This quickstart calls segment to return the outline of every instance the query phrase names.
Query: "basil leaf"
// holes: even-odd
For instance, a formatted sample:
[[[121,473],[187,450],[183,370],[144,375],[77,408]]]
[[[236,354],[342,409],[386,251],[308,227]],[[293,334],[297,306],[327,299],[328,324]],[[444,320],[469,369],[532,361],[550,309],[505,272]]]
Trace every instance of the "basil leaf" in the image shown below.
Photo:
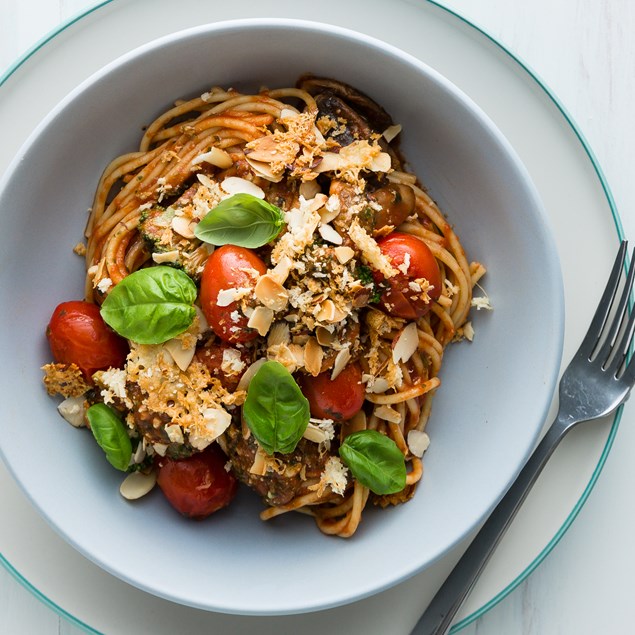
[[[268,455],[277,452],[285,454],[293,452],[307,427],[310,415],[308,402],[290,373],[281,363],[267,360],[260,368],[251,380],[243,408],[243,415],[249,428]]]
[[[193,303],[196,298],[197,292],[195,283],[183,271],[167,266],[157,266],[139,270],[126,277],[113,287],[103,303],[100,312],[105,322],[119,334],[128,339],[141,344],[158,344],[166,341],[185,331],[192,323],[196,313]]]
[[[205,242],[218,246],[230,244],[247,248],[258,248],[270,242],[278,236],[284,224],[284,218],[281,210],[276,206],[249,194],[240,193],[223,200],[206,215],[197,225],[194,231],[196,237]]]
[[[388,437],[374,430],[362,430],[353,433],[346,437],[339,449],[340,456],[357,480],[376,494],[380,495],[396,493],[402,490],[406,484],[406,469],[404,456],[394,441]]]
[[[104,450],[107,459],[117,470],[127,471],[132,453],[131,441],[124,424],[111,408],[101,402],[90,406],[86,413],[92,433],[100,447]]]

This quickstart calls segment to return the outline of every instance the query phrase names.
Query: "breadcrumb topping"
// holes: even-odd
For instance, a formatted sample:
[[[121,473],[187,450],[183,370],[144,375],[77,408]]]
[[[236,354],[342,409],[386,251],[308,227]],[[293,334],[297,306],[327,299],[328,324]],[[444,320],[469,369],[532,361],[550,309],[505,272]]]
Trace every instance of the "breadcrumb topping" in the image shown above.
[[[45,386],[48,394],[52,396],[59,394],[64,397],[78,397],[86,393],[91,387],[84,377],[83,373],[76,364],[51,363],[43,366],[42,369],[45,374],[43,380]]]

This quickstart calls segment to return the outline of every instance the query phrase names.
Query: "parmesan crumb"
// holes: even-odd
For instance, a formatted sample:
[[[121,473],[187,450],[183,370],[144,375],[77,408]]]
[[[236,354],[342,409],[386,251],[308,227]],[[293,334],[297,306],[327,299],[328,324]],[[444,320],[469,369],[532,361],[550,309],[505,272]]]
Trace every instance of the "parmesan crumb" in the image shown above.
[[[317,491],[318,496],[322,497],[327,487],[334,493],[340,496],[344,495],[348,481],[348,469],[338,457],[332,456],[328,460],[317,484],[309,487],[310,490]]]

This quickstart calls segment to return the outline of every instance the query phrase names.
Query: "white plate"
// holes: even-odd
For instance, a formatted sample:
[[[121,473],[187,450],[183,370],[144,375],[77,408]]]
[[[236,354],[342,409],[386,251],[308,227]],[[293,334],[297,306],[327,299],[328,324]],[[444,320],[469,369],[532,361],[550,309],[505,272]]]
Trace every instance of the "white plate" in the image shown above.
[[[333,2],[321,2],[321,19],[337,15],[337,23],[378,36],[411,52],[434,67],[463,89],[490,115],[519,152],[538,187],[554,225],[563,266],[568,314],[578,318],[568,321],[564,360],[569,358],[592,312],[584,292],[591,283],[602,284],[606,272],[597,267],[597,280],[586,278],[584,283],[575,275],[580,255],[591,245],[607,269],[617,242],[616,226],[602,181],[573,128],[546,93],[503,50],[460,19],[431,4],[366,2],[361,12],[355,0],[342,7]],[[290,2],[237,3],[230,8],[185,2],[184,11],[173,17],[168,1],[148,2],[116,2],[101,8],[56,37],[54,43],[35,55],[6,81],[0,112],[15,122],[0,158],[3,167],[41,116],[80,80],[124,51],[167,32],[213,20],[259,15],[311,18],[311,10]],[[127,632],[133,623],[139,632],[172,632],[214,627],[235,632],[249,628],[249,618],[231,618],[180,608],[139,592],[101,572],[67,547],[38,518],[2,473],[3,497],[11,501],[10,508],[20,521],[0,530],[0,546],[5,558],[52,601],[78,619],[108,632]],[[464,624],[516,584],[541,558],[575,514],[603,462],[609,426],[589,427],[574,436],[557,454],[464,609]],[[331,623],[341,630],[348,619],[347,632],[406,632],[452,562],[454,553],[431,571],[369,601],[311,616],[311,630],[323,630]],[[281,628],[288,631],[301,624],[307,630],[306,618],[270,618],[259,621],[259,630]],[[59,578],[51,573],[70,568],[74,576],[59,588]],[[573,209],[580,223],[573,243],[568,230]],[[47,545],[40,560],[36,551],[26,547],[34,542]],[[544,162],[544,155],[559,167],[557,178]],[[28,526],[37,536],[28,537],[16,527]],[[108,607],[117,606],[117,611],[107,610],[102,598],[106,597]],[[390,602],[391,611],[379,610]],[[422,29],[427,37],[416,37]]]

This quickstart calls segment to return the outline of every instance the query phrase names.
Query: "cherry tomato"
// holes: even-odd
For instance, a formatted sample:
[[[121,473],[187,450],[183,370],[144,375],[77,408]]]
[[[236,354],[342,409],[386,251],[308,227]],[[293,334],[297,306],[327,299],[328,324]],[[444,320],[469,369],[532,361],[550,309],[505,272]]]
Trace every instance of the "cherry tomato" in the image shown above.
[[[233,474],[225,470],[227,458],[218,445],[214,443],[201,452],[184,459],[177,460],[166,457],[159,457],[156,462],[158,468],[157,483],[170,504],[180,513],[191,518],[202,519],[228,505],[236,494],[238,485]]]
[[[89,380],[95,371],[111,367],[122,368],[129,350],[126,340],[110,329],[103,320],[97,305],[83,301],[67,301],[57,306],[46,329],[46,335],[55,361],[61,363],[75,363]]]
[[[380,304],[385,311],[391,315],[411,320],[418,319],[427,313],[430,308],[430,302],[426,302],[425,295],[412,284],[421,279],[427,280],[430,286],[427,290],[427,295],[431,301],[438,299],[442,291],[440,270],[437,262],[431,251],[425,243],[415,236],[398,232],[394,232],[377,242],[381,252],[388,256],[393,266],[397,268],[405,262],[409,265],[405,274],[401,272],[383,282],[391,287],[381,295]],[[382,275],[374,273],[376,282],[382,281]]]
[[[213,332],[226,342],[246,342],[258,336],[258,332],[247,327],[248,318],[241,313],[238,301],[232,302],[227,306],[218,306],[217,302],[219,291],[242,287],[254,287],[258,276],[266,273],[266,267],[263,261],[251,250],[231,245],[225,245],[215,250],[207,261],[201,278],[200,297],[202,310]],[[257,275],[252,274],[253,269]]]
[[[363,372],[358,364],[353,363],[348,365],[334,380],[330,379],[331,371],[323,372],[316,376],[302,376],[299,382],[302,391],[309,402],[311,415],[316,418],[340,421],[348,420],[361,410],[365,397],[365,390],[361,381]]]

